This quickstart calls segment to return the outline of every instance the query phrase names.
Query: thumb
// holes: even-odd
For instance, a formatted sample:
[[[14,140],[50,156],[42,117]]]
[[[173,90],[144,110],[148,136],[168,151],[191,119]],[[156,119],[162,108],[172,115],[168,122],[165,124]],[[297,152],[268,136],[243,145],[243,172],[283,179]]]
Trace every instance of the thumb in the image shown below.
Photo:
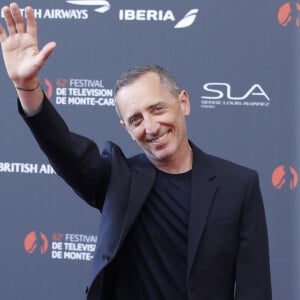
[[[56,47],[56,43],[54,42],[49,42],[41,49],[38,55],[38,59],[42,62],[41,65],[43,65],[48,58]]]

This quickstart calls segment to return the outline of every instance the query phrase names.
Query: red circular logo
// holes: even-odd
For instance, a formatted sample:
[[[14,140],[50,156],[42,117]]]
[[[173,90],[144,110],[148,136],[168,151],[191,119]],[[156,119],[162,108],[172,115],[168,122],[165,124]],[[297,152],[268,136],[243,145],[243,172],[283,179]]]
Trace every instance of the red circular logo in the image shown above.
[[[30,254],[33,254],[34,252],[38,252],[42,254],[45,254],[48,248],[49,242],[48,244],[48,240],[45,234],[41,232],[31,231],[33,232],[28,233],[24,240],[24,247],[26,252]]]
[[[49,99],[52,97],[53,93],[53,88],[51,82],[46,78],[45,77],[44,82],[47,88],[46,92],[45,90],[46,95],[48,98]]]
[[[296,171],[293,167],[290,166],[288,167],[284,165],[280,165],[280,166],[276,168],[273,172],[272,177],[272,183],[274,187],[278,189],[282,189],[283,187],[287,187],[291,189],[291,190],[295,189],[298,183],[298,175]]]
[[[280,7],[280,8],[278,12],[278,19],[279,23],[283,26],[287,26],[290,22],[295,23],[298,28],[300,25],[300,4],[295,1],[290,1],[285,3]]]

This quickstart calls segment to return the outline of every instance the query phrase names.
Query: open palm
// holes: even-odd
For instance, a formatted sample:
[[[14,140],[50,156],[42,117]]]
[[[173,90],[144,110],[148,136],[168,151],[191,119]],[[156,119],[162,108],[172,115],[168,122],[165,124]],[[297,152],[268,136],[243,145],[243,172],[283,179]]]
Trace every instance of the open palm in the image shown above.
[[[54,42],[47,43],[40,52],[38,48],[37,28],[32,8],[26,7],[27,24],[25,24],[17,4],[11,4],[10,7],[4,7],[3,12],[7,26],[8,34],[0,24],[0,39],[2,50],[4,60],[8,74],[12,81],[17,82],[22,82],[35,77],[49,56],[56,45]]]

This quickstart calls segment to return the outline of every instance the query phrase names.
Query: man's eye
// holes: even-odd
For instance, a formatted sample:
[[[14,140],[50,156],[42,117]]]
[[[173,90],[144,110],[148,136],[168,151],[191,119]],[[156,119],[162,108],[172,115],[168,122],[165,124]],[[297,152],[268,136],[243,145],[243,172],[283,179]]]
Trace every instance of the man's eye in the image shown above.
[[[156,106],[154,110],[157,112],[159,112],[163,110],[163,107],[161,106]]]
[[[130,125],[135,126],[136,126],[140,123],[141,119],[140,117],[136,116],[137,117],[132,117],[130,120]]]

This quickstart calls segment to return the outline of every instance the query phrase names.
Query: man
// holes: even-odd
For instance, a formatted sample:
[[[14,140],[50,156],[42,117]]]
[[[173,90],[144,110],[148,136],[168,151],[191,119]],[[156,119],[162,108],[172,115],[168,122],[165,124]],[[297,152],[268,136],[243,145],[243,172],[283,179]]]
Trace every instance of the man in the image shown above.
[[[120,117],[121,124],[142,149],[144,153],[127,159],[118,146],[110,142],[106,143],[100,155],[95,143],[86,138],[70,132],[66,124],[47,100],[40,86],[37,73],[56,46],[54,42],[48,43],[40,52],[37,47],[37,31],[32,9],[26,7],[27,23],[26,29],[17,4],[13,4],[3,9],[9,35],[0,26],[0,39],[7,71],[16,88],[19,98],[19,109],[42,149],[48,157],[56,171],[87,203],[98,209],[102,214],[94,260],[91,280],[86,292],[89,300],[103,299],[124,300],[130,299],[145,300],[175,299],[204,300],[271,300],[271,291],[267,233],[263,204],[256,172],[204,153],[188,140],[185,118],[191,112],[187,91],[179,89],[173,77],[163,68],[156,66],[145,66],[131,69],[117,81],[115,91],[116,108]]]

